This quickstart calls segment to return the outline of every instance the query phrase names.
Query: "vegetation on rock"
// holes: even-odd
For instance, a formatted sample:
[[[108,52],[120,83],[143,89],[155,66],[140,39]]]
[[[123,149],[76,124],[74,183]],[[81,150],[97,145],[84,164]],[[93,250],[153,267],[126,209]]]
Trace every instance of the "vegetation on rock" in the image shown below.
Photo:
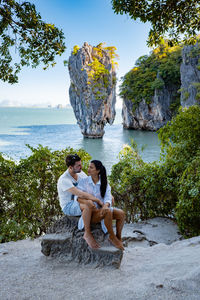
[[[116,83],[116,78],[115,69],[118,64],[115,59],[119,57],[118,56],[116,52],[116,47],[112,46],[106,47],[104,43],[101,43],[96,46],[92,48],[92,62],[89,63],[86,67],[87,68],[82,68],[82,71],[86,69],[88,76],[88,81],[87,83],[91,88],[97,100],[106,98],[106,89],[110,86],[114,86]],[[76,45],[73,49],[72,55],[77,55],[77,53],[80,48]],[[108,55],[110,59],[111,69],[110,67],[105,59],[105,58]],[[111,70],[113,71],[112,76],[111,75]],[[112,81],[111,82],[110,77],[112,77]]]
[[[156,48],[152,51],[150,55],[141,56],[136,62],[134,68],[130,71],[122,78],[122,82],[120,86],[120,96],[125,99],[133,101],[133,108],[135,109],[138,105],[144,98],[147,104],[151,103],[154,95],[155,89],[161,89],[165,86],[175,86],[177,91],[174,93],[173,98],[177,100],[175,102],[180,102],[180,96],[178,93],[181,84],[180,79],[180,66],[182,59],[181,55],[181,51],[182,47],[178,46],[170,47],[167,42],[163,40],[161,44]]]
[[[72,54],[75,55],[76,55],[78,51],[80,48],[78,45],[76,45],[73,47],[73,51]]]

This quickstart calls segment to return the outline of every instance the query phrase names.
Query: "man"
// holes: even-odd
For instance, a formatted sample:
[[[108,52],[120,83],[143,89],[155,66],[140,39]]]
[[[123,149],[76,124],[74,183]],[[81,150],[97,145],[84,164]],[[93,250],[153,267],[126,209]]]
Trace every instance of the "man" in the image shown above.
[[[85,230],[84,238],[87,243],[91,248],[96,249],[100,247],[96,241],[91,233],[90,227],[90,223],[96,223],[105,218],[110,225],[109,230],[111,233],[111,241],[118,249],[123,249],[122,243],[114,234],[112,228],[112,216],[109,210],[104,210],[98,209],[94,203],[95,202],[101,207],[103,207],[103,204],[101,200],[90,194],[79,190],[76,186],[79,180],[88,176],[82,171],[81,158],[76,154],[72,155],[68,155],[66,158],[66,164],[68,168],[60,177],[57,185],[60,204],[64,214],[74,216],[82,216],[83,221]],[[88,201],[80,201],[84,199]]]

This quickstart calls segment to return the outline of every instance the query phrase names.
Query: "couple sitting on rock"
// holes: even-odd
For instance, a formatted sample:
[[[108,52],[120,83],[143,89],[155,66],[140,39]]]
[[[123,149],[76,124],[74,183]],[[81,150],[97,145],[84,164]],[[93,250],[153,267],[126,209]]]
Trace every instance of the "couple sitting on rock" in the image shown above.
[[[92,223],[97,223],[101,222],[102,229],[106,234],[108,231],[110,242],[116,247],[122,250],[124,250],[121,237],[122,229],[124,224],[125,214],[121,209],[113,208],[112,205],[112,200],[111,189],[107,181],[106,169],[100,161],[96,160],[91,160],[88,170],[88,177],[82,170],[81,158],[76,154],[74,155],[68,155],[66,158],[66,164],[68,168],[60,177],[57,185],[60,205],[64,214],[71,216],[81,216],[78,223],[78,227],[80,230],[84,228],[85,229],[84,238],[87,243],[91,248],[96,249],[100,247],[98,243],[94,238],[91,232],[90,225]],[[116,236],[113,230],[112,221],[114,218],[116,221]]]

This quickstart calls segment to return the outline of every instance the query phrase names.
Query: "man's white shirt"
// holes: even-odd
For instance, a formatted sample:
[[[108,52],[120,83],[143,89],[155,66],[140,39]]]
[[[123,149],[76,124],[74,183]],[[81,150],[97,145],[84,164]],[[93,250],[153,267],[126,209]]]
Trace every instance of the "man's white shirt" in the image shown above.
[[[59,199],[60,205],[62,209],[63,210],[67,203],[71,201],[72,199],[73,194],[68,191],[71,188],[77,185],[80,179],[87,178],[87,175],[82,171],[79,173],[77,173],[78,178],[77,181],[70,175],[69,170],[66,170],[59,178],[58,180],[57,187]],[[75,196],[74,199],[77,199],[77,196]]]

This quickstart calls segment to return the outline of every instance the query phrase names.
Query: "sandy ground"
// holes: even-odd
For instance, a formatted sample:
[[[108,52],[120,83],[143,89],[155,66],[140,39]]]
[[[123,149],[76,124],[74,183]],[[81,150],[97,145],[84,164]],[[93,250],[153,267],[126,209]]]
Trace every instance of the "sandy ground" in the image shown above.
[[[0,300],[15,299],[23,300],[34,299],[67,299],[71,300],[76,299],[125,299],[179,300],[200,300],[200,236],[191,239],[174,242],[170,245],[161,243],[152,247],[129,246],[125,249],[123,258],[120,269],[102,268],[95,268],[92,266],[80,266],[74,263],[69,263],[44,256],[41,251],[40,239],[32,240],[25,240],[0,244]]]

